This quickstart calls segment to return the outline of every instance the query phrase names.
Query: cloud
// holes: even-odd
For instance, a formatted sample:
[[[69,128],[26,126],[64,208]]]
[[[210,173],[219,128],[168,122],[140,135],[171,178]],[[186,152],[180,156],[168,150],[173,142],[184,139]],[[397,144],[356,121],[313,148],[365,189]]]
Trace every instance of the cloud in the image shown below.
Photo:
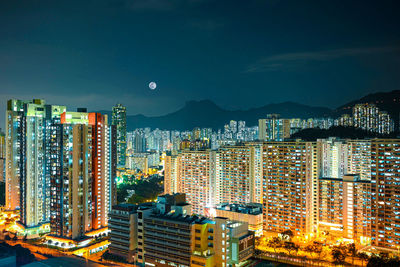
[[[397,52],[400,51],[400,47],[388,46],[383,47],[375,47],[353,48],[349,48],[310,52],[288,53],[275,55],[264,58],[255,63],[248,66],[244,72],[250,73],[253,72],[265,72],[292,69],[300,65],[313,62],[323,62],[345,57],[352,57],[371,54],[377,54]]]

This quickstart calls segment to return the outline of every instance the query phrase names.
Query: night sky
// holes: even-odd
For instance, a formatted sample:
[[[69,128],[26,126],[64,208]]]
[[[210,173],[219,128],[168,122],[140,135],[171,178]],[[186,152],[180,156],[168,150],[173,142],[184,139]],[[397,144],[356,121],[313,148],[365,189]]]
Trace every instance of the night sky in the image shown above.
[[[87,107],[91,110],[110,110],[118,101],[127,106],[129,114],[162,115],[182,107],[187,100],[211,99],[223,108],[242,109],[286,101],[292,101],[312,105],[334,107],[372,92],[400,89],[400,30],[399,1],[365,0],[323,1],[243,0],[239,1],[205,0],[165,0],[25,1],[3,0],[0,4],[0,127],[4,128],[4,113],[6,100],[10,98],[30,99],[34,98],[45,98],[49,104],[66,104],[71,110],[77,107]],[[154,92],[147,87],[152,80],[158,84]]]

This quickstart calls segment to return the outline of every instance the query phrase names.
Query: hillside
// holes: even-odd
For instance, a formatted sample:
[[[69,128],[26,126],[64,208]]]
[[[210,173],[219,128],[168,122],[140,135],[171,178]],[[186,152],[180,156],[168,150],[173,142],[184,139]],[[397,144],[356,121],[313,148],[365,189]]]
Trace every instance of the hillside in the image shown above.
[[[309,106],[293,102],[286,102],[275,104],[269,104],[261,107],[244,110],[231,110],[223,109],[210,100],[193,101],[189,101],[180,109],[174,112],[161,116],[148,117],[141,114],[127,116],[127,130],[131,131],[137,128],[151,127],[152,129],[157,128],[165,130],[190,130],[196,127],[207,128],[220,129],[231,120],[245,120],[248,126],[253,126],[258,125],[258,119],[265,118],[266,114],[275,113],[279,113],[284,118],[312,118],[331,117],[336,118],[346,113],[350,114],[354,105],[360,103],[374,103],[381,109],[386,111],[391,115],[395,122],[397,130],[399,127],[400,101],[400,90],[389,92],[383,92],[370,94],[361,98],[347,103],[333,110],[323,107],[319,107]],[[111,115],[110,111],[101,110],[100,113]]]
[[[227,110],[220,107],[210,100],[203,100],[201,101],[187,101],[184,107],[172,113],[163,116],[151,117],[147,117],[141,114],[132,116],[127,116],[128,131],[138,128],[148,127],[172,130],[190,130],[196,127],[209,127],[215,129],[220,129],[231,120],[242,120],[246,121],[247,125],[252,126],[258,125],[258,119],[266,117],[266,114],[273,113],[279,113],[283,117],[309,118],[312,117],[324,117],[330,115],[331,109],[320,107],[313,107],[291,102],[287,102],[278,104],[270,104],[262,107],[245,110]]]

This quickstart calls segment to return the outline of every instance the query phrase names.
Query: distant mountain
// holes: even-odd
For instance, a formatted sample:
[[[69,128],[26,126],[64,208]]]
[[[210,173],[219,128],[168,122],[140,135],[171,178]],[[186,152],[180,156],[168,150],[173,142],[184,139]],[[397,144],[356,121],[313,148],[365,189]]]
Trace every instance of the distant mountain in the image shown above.
[[[246,121],[247,125],[252,126],[258,125],[258,119],[265,118],[268,113],[279,113],[282,117],[291,118],[293,117],[298,118],[325,117],[332,113],[330,109],[322,107],[313,107],[292,102],[286,102],[278,104],[270,104],[262,107],[245,110],[227,110],[220,107],[210,100],[202,100],[200,101],[188,101],[183,108],[163,116],[149,117],[140,114],[127,117],[128,132],[137,128],[147,127],[171,130],[190,130],[196,127],[217,129],[221,128],[231,120],[242,120]]]
[[[231,120],[244,120],[248,126],[253,126],[258,125],[258,119],[265,118],[267,114],[274,113],[278,113],[284,118],[311,118],[332,117],[336,118],[344,114],[351,114],[354,105],[360,103],[374,103],[381,109],[388,112],[394,120],[398,130],[399,126],[400,102],[400,90],[389,92],[385,92],[370,94],[359,99],[352,101],[333,110],[323,107],[317,107],[309,106],[292,102],[286,102],[275,104],[270,104],[257,108],[253,108],[246,110],[228,110],[220,107],[210,100],[193,101],[189,101],[185,103],[184,107],[174,112],[161,116],[148,117],[141,114],[127,116],[127,130],[131,131],[137,128],[142,128],[149,127],[153,129],[157,128],[165,130],[191,130],[196,127],[207,128],[220,129]],[[111,116],[111,111],[102,110],[98,112]],[[112,117],[109,117],[110,122]]]
[[[346,104],[341,106],[333,111],[332,114],[333,117],[338,117],[344,114],[352,114],[352,109],[355,104],[364,103],[372,103],[376,105],[380,109],[388,112],[391,116],[395,122],[396,128],[397,130],[399,127],[400,103],[400,90],[396,90],[389,92],[382,92],[370,94],[363,97],[357,100],[352,101]]]

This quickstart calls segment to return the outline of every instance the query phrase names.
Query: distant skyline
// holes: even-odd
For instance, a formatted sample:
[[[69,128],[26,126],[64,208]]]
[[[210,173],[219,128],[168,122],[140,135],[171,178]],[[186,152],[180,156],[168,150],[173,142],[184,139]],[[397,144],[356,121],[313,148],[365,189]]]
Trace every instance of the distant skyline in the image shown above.
[[[8,98],[24,99],[43,98],[49,103],[67,105],[71,110],[77,107],[86,107],[90,110],[110,110],[117,102],[126,105],[128,115],[141,113],[148,116],[163,115],[181,108],[189,100],[209,99],[226,109],[244,109],[288,101],[309,105],[333,108],[373,92],[399,90],[400,86],[400,19],[397,13],[400,6],[398,1],[299,1],[259,0],[237,1],[195,0],[116,0],[78,1],[1,1],[0,6],[0,113],[0,127],[4,129],[4,112]],[[148,86],[153,81],[157,83],[156,90],[150,90]]]

